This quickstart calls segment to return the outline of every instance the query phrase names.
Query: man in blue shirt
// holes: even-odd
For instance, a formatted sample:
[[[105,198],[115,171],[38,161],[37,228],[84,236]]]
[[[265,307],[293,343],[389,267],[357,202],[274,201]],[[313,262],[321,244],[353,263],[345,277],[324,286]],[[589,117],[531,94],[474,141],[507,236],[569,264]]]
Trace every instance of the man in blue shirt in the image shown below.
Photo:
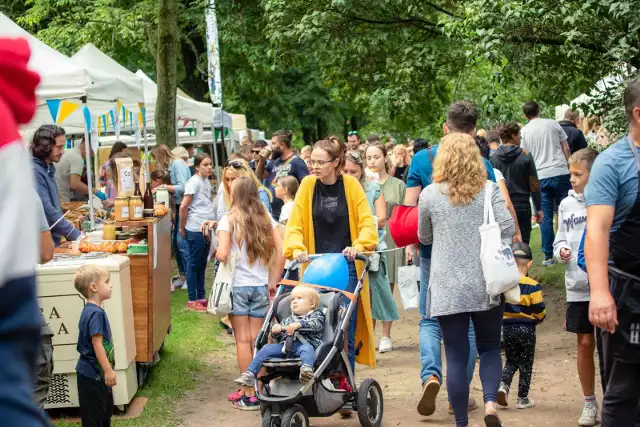
[[[428,416],[435,412],[435,399],[442,383],[441,333],[437,318],[427,318],[426,298],[430,271],[431,257],[431,247],[420,244],[420,253],[421,282],[420,291],[420,309],[421,317],[419,334],[421,365],[421,379],[423,387],[421,396],[418,406],[418,412],[422,415]],[[431,184],[431,177],[433,170],[433,162],[437,154],[438,146],[434,146],[429,149],[421,151],[414,156],[411,163],[407,179],[407,187],[405,195],[405,205],[416,206],[422,189]],[[456,132],[465,133],[475,137],[477,117],[477,110],[474,104],[464,101],[459,101],[452,104],[448,109],[446,122],[444,126],[444,133]],[[470,355],[467,371],[470,382],[473,375],[476,357],[475,333],[470,325],[469,335]],[[484,159],[489,179],[495,182],[494,170],[489,161]],[[414,253],[415,247],[406,247],[407,262],[411,262],[418,255]],[[477,407],[474,399],[469,400],[469,410]]]
[[[625,109],[631,132],[598,156],[594,164],[585,194],[587,206],[587,228],[584,251],[590,286],[590,298],[589,317],[592,324],[602,329],[601,336],[604,398],[603,402],[602,427],[624,427],[639,426],[638,407],[640,400],[640,308],[640,258],[638,248],[640,234],[640,77],[636,77],[628,85],[623,95]]]
[[[265,166],[266,158],[262,154],[266,155],[269,151],[263,149],[256,163],[256,169],[255,173],[259,180],[264,180],[265,186],[271,190],[272,197],[271,204],[272,211],[271,212],[273,218],[278,222],[281,211],[283,205],[283,201],[275,197],[275,190],[278,179],[285,176],[294,176],[300,183],[305,176],[309,175],[309,171],[305,162],[292,151],[292,134],[287,131],[278,131],[272,136],[271,147],[271,160]]]

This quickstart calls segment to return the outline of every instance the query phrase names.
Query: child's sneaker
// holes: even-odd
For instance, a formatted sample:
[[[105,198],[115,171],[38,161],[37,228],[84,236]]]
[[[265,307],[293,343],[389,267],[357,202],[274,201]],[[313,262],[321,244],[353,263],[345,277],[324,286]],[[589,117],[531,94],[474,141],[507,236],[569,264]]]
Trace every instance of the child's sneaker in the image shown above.
[[[501,406],[506,407],[508,406],[508,397],[510,389],[506,384],[502,383],[501,382],[499,389],[497,397],[497,404]]]
[[[591,427],[596,425],[598,420],[598,414],[599,410],[597,405],[593,404],[585,404],[581,415],[578,422],[578,425],[584,427]]]
[[[207,311],[206,307],[202,306],[198,301],[188,301],[186,305],[186,309],[189,311],[201,312],[205,312]]]
[[[535,406],[535,404],[533,400],[528,398],[529,397],[523,398],[518,397],[516,407],[518,409],[525,409],[530,408]]]
[[[299,377],[301,382],[305,383],[310,381],[313,379],[314,373],[313,369],[311,366],[307,365],[303,365],[300,370],[300,375]]]
[[[242,373],[240,377],[235,380],[235,383],[249,387],[253,387],[254,386],[255,376],[252,372],[248,371],[247,371],[243,373]]]
[[[232,403],[232,405],[234,408],[246,411],[256,411],[260,410],[260,405],[258,400],[256,396],[249,397],[245,395],[240,399]]]
[[[542,265],[548,267],[552,266],[556,264],[556,261],[553,259],[555,258],[545,258],[542,263]]]

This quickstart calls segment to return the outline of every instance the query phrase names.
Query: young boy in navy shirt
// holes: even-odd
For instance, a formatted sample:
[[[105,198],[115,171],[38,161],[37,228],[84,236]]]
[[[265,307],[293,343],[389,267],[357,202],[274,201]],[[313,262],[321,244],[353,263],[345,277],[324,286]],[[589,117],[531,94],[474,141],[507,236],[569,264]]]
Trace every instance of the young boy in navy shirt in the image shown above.
[[[86,304],[80,317],[77,350],[81,355],[76,366],[80,413],[83,427],[101,427],[110,426],[114,402],[111,388],[116,385],[116,375],[113,368],[115,364],[114,350],[109,322],[106,313],[102,307],[102,303],[111,297],[112,289],[109,278],[109,272],[103,267],[95,265],[85,265],[79,268],[74,278],[74,286],[87,300]]]

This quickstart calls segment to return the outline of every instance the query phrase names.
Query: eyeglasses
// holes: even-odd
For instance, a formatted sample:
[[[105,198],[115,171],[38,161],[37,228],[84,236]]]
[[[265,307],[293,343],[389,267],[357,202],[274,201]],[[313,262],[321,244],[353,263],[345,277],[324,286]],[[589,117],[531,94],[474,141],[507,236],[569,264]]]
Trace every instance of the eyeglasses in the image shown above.
[[[226,167],[231,167],[234,169],[245,169],[245,167],[243,163],[241,161],[237,160],[228,160],[226,164]]]
[[[259,149],[257,150],[252,150],[252,153],[254,154],[258,154],[262,151]]]
[[[309,159],[308,164],[313,167],[316,166],[323,166],[326,164],[333,162],[333,160],[310,160]]]
[[[359,134],[357,130],[352,130],[354,131],[349,131],[348,134],[348,136],[356,135],[360,135]]]

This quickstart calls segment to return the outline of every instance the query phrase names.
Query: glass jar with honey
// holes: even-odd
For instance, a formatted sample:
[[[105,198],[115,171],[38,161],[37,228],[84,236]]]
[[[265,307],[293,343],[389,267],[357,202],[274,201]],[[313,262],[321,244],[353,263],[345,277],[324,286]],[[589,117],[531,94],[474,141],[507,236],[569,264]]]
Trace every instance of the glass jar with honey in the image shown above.
[[[127,197],[115,197],[114,208],[115,217],[116,221],[128,221],[130,217],[129,205],[129,201]]]
[[[143,209],[144,209],[142,200],[140,196],[134,196],[129,198],[129,206],[130,220],[135,220],[135,221],[143,219]]]
[[[103,240],[116,240],[116,225],[114,221],[105,221],[103,224],[103,237],[102,235]]]

